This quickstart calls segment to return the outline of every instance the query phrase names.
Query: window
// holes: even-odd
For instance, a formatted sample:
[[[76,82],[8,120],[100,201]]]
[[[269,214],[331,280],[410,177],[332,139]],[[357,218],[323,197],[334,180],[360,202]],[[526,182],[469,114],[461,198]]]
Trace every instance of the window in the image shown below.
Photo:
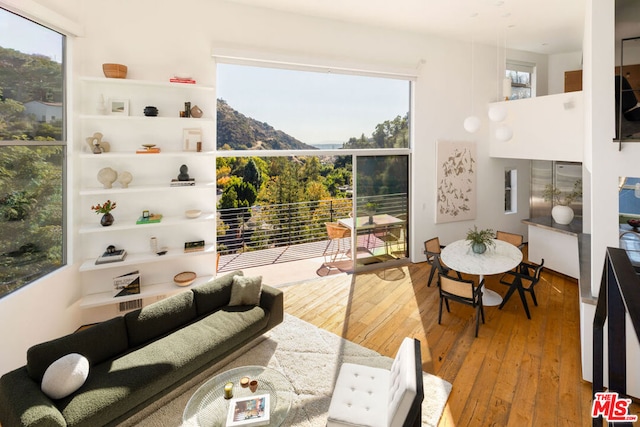
[[[513,62],[507,61],[506,68],[506,77],[511,80],[511,92],[510,100],[530,98],[535,96],[534,85],[534,78],[535,64]]]
[[[504,192],[505,196],[504,203],[504,209],[505,213],[517,213],[517,169],[505,169],[505,183]]]
[[[57,105],[63,112],[64,96],[64,36],[25,18],[0,8],[0,27],[4,29],[0,35],[0,172],[0,271],[0,298],[65,264],[64,193],[66,151],[64,120],[52,116],[48,122],[37,105]]]

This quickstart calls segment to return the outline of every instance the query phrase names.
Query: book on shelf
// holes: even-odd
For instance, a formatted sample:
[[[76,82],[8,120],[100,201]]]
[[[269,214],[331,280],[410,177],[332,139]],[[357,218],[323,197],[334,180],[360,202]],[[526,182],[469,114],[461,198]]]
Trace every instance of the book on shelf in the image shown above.
[[[265,394],[246,397],[230,399],[226,426],[231,427],[243,427],[268,425],[270,420],[270,394]]]
[[[157,147],[153,147],[155,148],[150,148],[140,149],[136,150],[136,153],[139,154],[156,154],[161,152],[161,149]]]
[[[179,78],[175,77],[176,78],[170,78],[170,82],[175,83],[194,84],[196,83],[196,80],[192,79]]]
[[[125,249],[115,250],[110,252],[106,251],[100,256],[96,259],[95,264],[97,265],[102,264],[123,261],[126,257],[127,253]]]
[[[174,187],[187,186],[194,186],[195,184],[195,179],[181,180],[176,179],[172,179],[170,185],[170,186]]]
[[[201,240],[197,241],[185,242],[184,247],[184,252],[186,253],[193,252],[204,251],[205,245],[205,244],[204,240]]]
[[[163,215],[161,214],[151,214],[147,217],[143,216],[140,216],[136,222],[136,224],[145,224],[158,223],[162,221]]]
[[[140,275],[138,270],[119,276],[113,278],[114,297],[118,297],[130,295],[135,295],[140,293]]]

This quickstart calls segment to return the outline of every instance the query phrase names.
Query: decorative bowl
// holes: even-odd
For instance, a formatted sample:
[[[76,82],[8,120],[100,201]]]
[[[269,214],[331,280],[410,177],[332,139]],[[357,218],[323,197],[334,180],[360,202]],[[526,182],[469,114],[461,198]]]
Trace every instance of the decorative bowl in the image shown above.
[[[178,274],[174,276],[174,281],[177,285],[182,287],[191,285],[195,280],[197,276],[195,272],[186,271]]]
[[[158,115],[158,110],[156,107],[152,106],[146,106],[143,111],[144,115],[147,116],[154,117]]]
[[[194,218],[198,218],[201,214],[202,213],[201,210],[195,209],[191,209],[193,210],[186,210],[185,213],[186,217],[189,218],[193,219]]]
[[[103,70],[104,75],[109,78],[126,78],[128,67],[122,64],[108,63],[102,64]]]

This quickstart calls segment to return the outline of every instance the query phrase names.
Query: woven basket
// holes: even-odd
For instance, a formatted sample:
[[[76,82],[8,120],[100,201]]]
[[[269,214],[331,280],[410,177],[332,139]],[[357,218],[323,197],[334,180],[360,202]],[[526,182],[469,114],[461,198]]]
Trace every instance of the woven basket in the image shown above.
[[[102,64],[104,75],[109,78],[126,78],[127,72],[127,66],[121,64],[109,63]]]
[[[177,285],[182,287],[191,285],[195,280],[197,276],[196,273],[192,272],[183,272],[174,276],[174,281]]]

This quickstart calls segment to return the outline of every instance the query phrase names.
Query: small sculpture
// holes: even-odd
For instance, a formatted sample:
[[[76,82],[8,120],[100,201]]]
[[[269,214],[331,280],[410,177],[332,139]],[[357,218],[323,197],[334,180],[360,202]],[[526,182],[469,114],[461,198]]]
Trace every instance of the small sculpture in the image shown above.
[[[183,164],[180,168],[180,173],[177,178],[178,178],[179,181],[189,181],[188,166]]]
[[[106,141],[102,141],[103,134],[99,132],[95,132],[92,137],[86,137],[86,141],[89,146],[91,150],[94,154],[100,154],[104,152],[110,152],[110,144]]]
[[[125,171],[121,173],[120,173],[118,177],[117,181],[121,184],[122,188],[128,188],[129,183],[132,181],[132,175],[129,171]]]
[[[106,167],[99,170],[97,177],[98,181],[102,184],[105,189],[109,189],[112,188],[112,184],[116,181],[117,177],[117,172],[110,167]]]

